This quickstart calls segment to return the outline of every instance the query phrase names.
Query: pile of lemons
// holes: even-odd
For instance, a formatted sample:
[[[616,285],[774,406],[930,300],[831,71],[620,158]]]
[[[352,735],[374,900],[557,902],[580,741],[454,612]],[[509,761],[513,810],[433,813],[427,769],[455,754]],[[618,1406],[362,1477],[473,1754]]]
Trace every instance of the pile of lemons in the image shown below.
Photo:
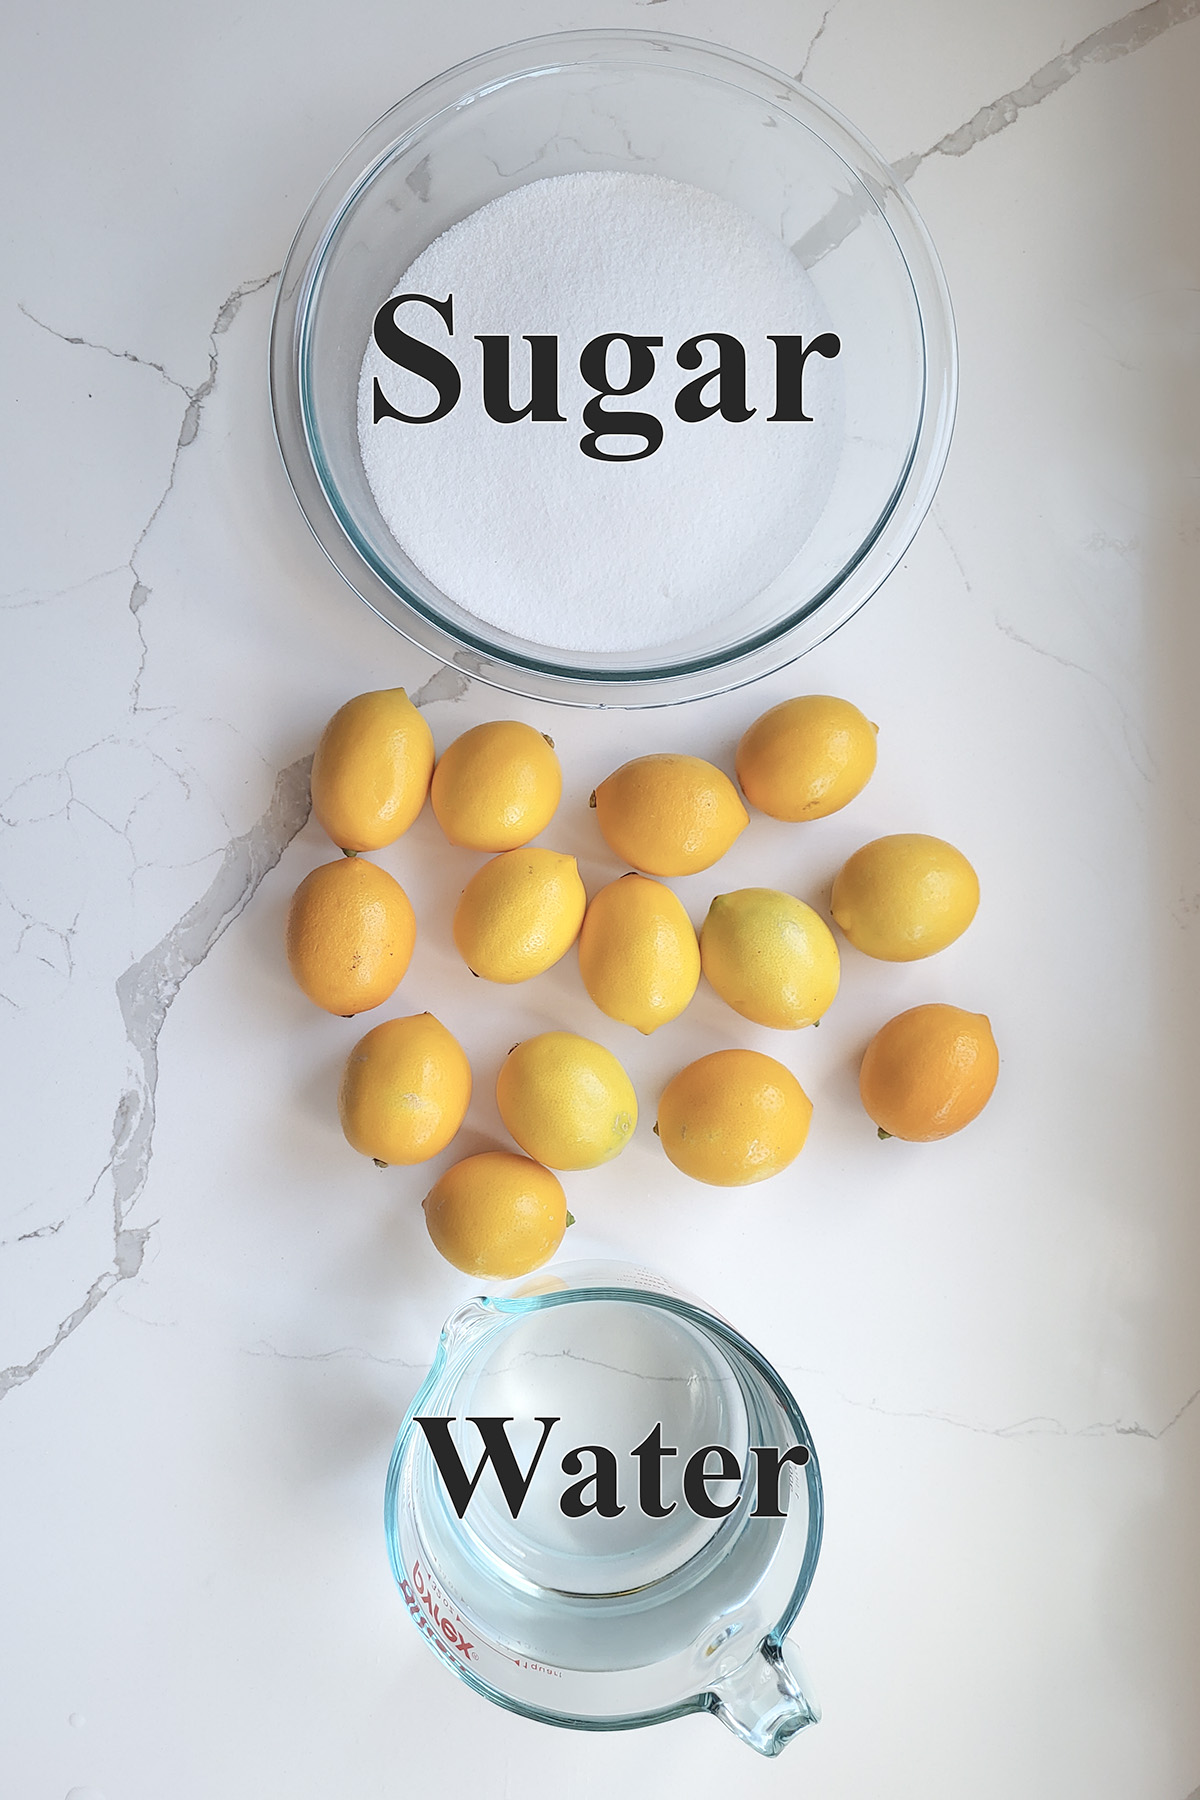
[[[470,970],[495,984],[521,983],[551,967],[575,944],[589,997],[608,1017],[648,1034],[682,1014],[703,975],[724,1001],[748,1021],[786,1031],[817,1023],[838,993],[841,963],[834,933],[815,910],[791,894],[757,886],[715,896],[699,933],[665,879],[705,871],[721,859],[750,821],[744,800],[773,818],[799,823],[836,813],[863,789],[876,767],[876,728],[855,706],[831,696],[802,696],[773,707],[746,730],[735,755],[738,787],[716,766],[687,754],[651,754],[625,763],[598,786],[590,800],[606,843],[632,870],[588,899],[573,857],[531,845],[556,813],[563,781],[552,741],[526,724],[505,720],[468,729],[436,760],[431,731],[401,688],[359,695],[334,714],[319,742],[312,768],[313,814],[344,855],[310,873],[295,892],[287,920],[287,956],[298,985],[321,1008],[348,1017],[380,1006],[396,989],[414,952],[414,911],[400,884],[363,855],[391,844],[415,821],[427,797],[449,842],[490,855],[465,886],[453,917],[453,940]],[[523,1154],[492,1150],[460,1160],[435,1183],[423,1205],[433,1243],[455,1266],[477,1277],[512,1278],[553,1256],[571,1219],[557,1172],[597,1167],[621,1152],[637,1125],[638,1099],[621,1062],[605,1048],[571,1031],[549,1031],[513,1047],[500,1070],[495,1094],[504,1124]],[[671,1163],[695,1180],[728,1187],[756,1182],[784,1170],[803,1148],[813,1108],[795,1075],[770,1055],[729,1048],[697,1059],[674,1075],[660,1097],[655,1131]],[[427,1012],[378,1024],[351,1051],[341,1081],[338,1111],[349,1144],[382,1165],[422,1163],[447,1148],[463,1122],[472,1094],[472,1070],[461,1045]],[[930,1142],[959,1130],[980,1113],[995,1086],[999,1058],[987,1017],[942,1004],[917,1006],[886,1023],[868,1047],[860,1069],[860,1096],[880,1135]],[[850,943],[871,957],[902,963],[935,954],[961,936],[975,915],[980,891],[973,867],[954,846],[931,836],[904,833],[868,842],[843,865],[832,887],[831,916]]]

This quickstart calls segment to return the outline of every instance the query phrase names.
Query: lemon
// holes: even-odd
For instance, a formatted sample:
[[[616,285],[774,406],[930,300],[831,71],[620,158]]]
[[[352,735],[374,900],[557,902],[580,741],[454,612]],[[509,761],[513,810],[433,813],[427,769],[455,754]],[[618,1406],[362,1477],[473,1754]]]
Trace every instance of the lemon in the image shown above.
[[[460,1128],[471,1097],[472,1079],[469,1063],[457,1040],[432,1014],[388,1020],[369,1031],[351,1051],[343,1073],[337,1102],[344,1133],[353,1148],[383,1164],[412,1164],[424,1161],[445,1149]]]
[[[458,737],[440,757],[432,777],[431,804],[442,829],[451,844],[481,851],[499,852],[525,845],[548,825],[560,801],[562,785],[561,769],[551,741],[530,726],[513,720],[481,724]]]
[[[423,1202],[427,1226],[434,1245],[453,1266],[474,1277],[509,1279],[524,1275],[546,1262],[557,1251],[569,1219],[562,1185],[549,1170],[526,1157],[503,1151],[477,1153],[453,1165],[435,1184]]]
[[[714,989],[736,1012],[758,1024],[789,1030],[817,1022],[837,995],[841,961],[832,932],[815,911],[800,900],[782,892],[765,888],[749,888],[714,897],[699,936],[703,971]]]
[[[624,1148],[636,1125],[638,1110],[634,1088],[620,1062],[606,1049],[580,1035],[553,1030],[515,1045],[500,1070],[495,1093],[503,1123],[522,1150],[538,1161],[558,1170],[580,1170],[604,1164]]]
[[[926,1004],[906,1011],[884,1025],[869,1044],[860,1068],[860,1094],[866,1110],[882,1135],[918,1142],[936,1141],[957,1132],[978,1116],[990,1098],[998,1078],[999,1056],[988,1017],[943,1004]]]
[[[292,898],[286,924],[286,952],[293,976],[308,997],[329,1012],[348,1017],[379,1005],[394,991],[409,965],[415,940],[415,917],[405,892],[389,873],[355,856],[317,867],[301,882]]]
[[[586,907],[586,896],[574,857],[539,848],[524,848],[498,854],[477,871],[462,893],[453,921],[453,936],[461,955],[474,973],[499,983],[517,983],[540,973],[558,961],[576,940]]]
[[[657,876],[682,876],[707,869],[728,850],[750,820],[731,780],[719,769],[697,757],[672,753],[648,755],[626,763],[597,787],[592,798],[601,830],[612,851],[635,868]]]
[[[701,963],[695,930],[680,900],[671,889],[651,879],[632,872],[602,888],[590,902],[580,931],[578,949],[581,978],[592,1001],[608,1016],[647,1034],[678,1016],[690,1002],[699,981]]]
[[[775,819],[791,822],[813,820],[839,811],[862,791],[875,769],[877,727],[849,702],[827,695],[807,695],[783,702],[767,711],[746,730],[736,750],[736,770],[741,789],[752,805]]]
[[[390,844],[411,826],[424,804],[434,766],[434,746],[430,727],[401,688],[364,693],[344,704],[329,721],[318,744],[312,764],[311,787],[314,816],[339,848],[353,852],[374,850]]]
[[[803,1148],[812,1114],[812,1104],[793,1074],[773,1058],[746,1049],[728,1049],[707,1055],[685,1067],[669,1082],[660,1099],[656,1129],[668,1157],[681,1172],[710,1185],[740,1186],[766,1179],[787,1167]]]
[[[874,840],[853,854],[834,878],[830,908],[837,924],[856,948],[878,959],[905,962],[933,955],[957,939],[971,923],[979,902],[979,882],[972,866],[957,848],[935,837],[918,834],[899,834]]]

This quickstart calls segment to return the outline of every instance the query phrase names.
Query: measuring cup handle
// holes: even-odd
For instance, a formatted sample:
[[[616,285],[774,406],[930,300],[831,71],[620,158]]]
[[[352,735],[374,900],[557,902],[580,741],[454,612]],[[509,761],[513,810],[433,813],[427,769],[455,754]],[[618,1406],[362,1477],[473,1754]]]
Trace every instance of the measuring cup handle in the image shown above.
[[[748,1662],[716,1686],[708,1695],[709,1707],[736,1736],[766,1757],[776,1756],[801,1729],[820,1720],[820,1707],[785,1662],[781,1649],[768,1639]]]

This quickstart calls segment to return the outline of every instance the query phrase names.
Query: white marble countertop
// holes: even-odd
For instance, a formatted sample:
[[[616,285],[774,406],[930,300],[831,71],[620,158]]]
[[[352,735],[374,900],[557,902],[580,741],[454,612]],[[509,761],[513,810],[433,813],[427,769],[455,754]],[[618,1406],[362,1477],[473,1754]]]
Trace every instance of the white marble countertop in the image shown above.
[[[872,0],[512,0],[451,6],[51,4],[11,15],[4,81],[6,447],[0,784],[0,984],[6,1153],[0,1237],[0,1796],[14,1800],[358,1800],[421,1791],[508,1795],[795,1794],[842,1800],[1180,1800],[1200,1793],[1200,1327],[1194,1109],[1200,1061],[1195,369],[1200,42],[1197,0],[1004,0],[992,7]],[[471,1288],[431,1250],[417,1208],[430,1171],[380,1173],[346,1149],[332,1108],[338,1063],[363,1026],[318,1014],[288,980],[280,938],[289,893],[330,850],[306,816],[305,759],[333,707],[369,686],[416,690],[439,745],[483,718],[523,716],[558,739],[568,786],[554,841],[579,853],[589,887],[616,872],[585,809],[593,783],[635,749],[682,748],[726,762],[746,722],[792,691],[844,692],[881,724],[880,773],[855,807],[798,835],[757,816],[720,874],[821,894],[846,851],[884,830],[931,830],[964,847],[980,871],[985,901],[972,932],[933,963],[891,968],[846,953],[844,992],[823,1028],[786,1051],[817,1104],[811,1140],[792,1176],[740,1193],[698,1188],[666,1167],[646,1118],[619,1165],[567,1181],[582,1250],[658,1265],[741,1325],[792,1380],[823,1457],[827,1543],[797,1634],[826,1718],[768,1765],[703,1716],[609,1738],[557,1732],[496,1710],[452,1680],[408,1625],[383,1557],[379,1500],[390,1443],[446,1314]],[[325,563],[292,502],[271,437],[264,364],[274,273],[316,184],[362,129],[418,81],[503,39],[586,24],[650,26],[728,42],[796,74],[843,110],[905,173],[948,269],[963,361],[958,433],[935,509],[886,589],[822,650],[749,692],[636,718],[539,709],[440,670],[369,614]],[[456,1152],[499,1137],[487,1070],[517,1036],[572,1021],[625,1054],[644,1095],[702,1049],[767,1040],[702,993],[684,1023],[634,1046],[586,1003],[573,962],[484,1008],[450,946],[444,911],[476,860],[444,846],[430,814],[384,855],[431,924],[397,1001],[435,1010],[470,1043],[479,1094]],[[883,1017],[928,997],[988,1011],[1005,1057],[995,1101],[967,1133],[931,1148],[879,1143],[855,1102],[856,1053]],[[698,916],[712,881],[678,884]]]

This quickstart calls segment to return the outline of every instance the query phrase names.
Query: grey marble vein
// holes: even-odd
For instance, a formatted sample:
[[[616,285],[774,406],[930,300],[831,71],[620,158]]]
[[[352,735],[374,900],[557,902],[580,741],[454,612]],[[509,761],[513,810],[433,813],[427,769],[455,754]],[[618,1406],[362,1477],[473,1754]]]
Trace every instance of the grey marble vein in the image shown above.
[[[810,42],[802,64],[795,78],[799,82],[803,83],[814,51],[824,33],[838,0],[832,0],[830,4],[826,7],[816,30]]]
[[[112,1178],[113,1262],[93,1280],[79,1304],[61,1322],[54,1336],[29,1362],[0,1370],[0,1398],[33,1377],[58,1347],[86,1320],[113,1287],[139,1274],[152,1225],[130,1226],[128,1218],[147,1181],[155,1124],[159,1037],[169,1010],[182,985],[249,902],[265,875],[276,865],[309,816],[309,756],[291,763],[278,775],[269,807],[252,827],[227,845],[220,868],[209,887],[154,947],[120,976],[115,986],[131,1054],[130,1076],[114,1115],[111,1153],[105,1170]]]
[[[1151,0],[1150,4],[1137,8],[1099,29],[1034,71],[1024,83],[979,109],[967,122],[945,135],[924,152],[909,154],[894,165],[901,180],[908,181],[925,160],[934,155],[959,157],[1012,124],[1022,112],[1040,104],[1088,66],[1117,59],[1148,44],[1165,31],[1200,14],[1200,0]]]
[[[1013,123],[1022,113],[1058,90],[1089,65],[1114,60],[1140,48],[1172,27],[1200,14],[1200,0],[1151,0],[1151,4],[1130,12],[1040,67],[1022,85],[979,109],[967,122],[948,133],[925,151],[904,156],[893,164],[896,174],[907,183],[926,161],[936,155],[959,157]],[[863,190],[839,194],[827,213],[790,247],[805,267],[809,269],[844,242],[871,208],[873,202]]]
[[[0,606],[6,611],[14,611],[43,604],[46,600],[60,599],[84,591],[96,583],[128,571],[128,563],[124,562],[57,589],[40,589],[29,587],[0,592]]]
[[[0,886],[0,900],[21,922],[21,929],[12,952],[14,958],[19,957],[27,938],[34,934],[42,934],[43,948],[35,953],[35,960],[43,966],[71,981],[75,968],[73,938],[78,927],[80,914],[76,914],[69,927],[64,930],[36,917],[16,905],[4,888]],[[22,1003],[4,990],[0,990],[0,998],[15,1011],[22,1011]],[[53,959],[44,953],[47,947],[45,939],[50,939],[60,954]],[[11,826],[11,822],[0,809],[0,825]]]
[[[264,276],[252,278],[238,285],[220,304],[209,333],[209,368],[205,379],[195,387],[179,385],[187,401],[164,488],[131,550],[128,565],[133,578],[129,607],[140,642],[139,665],[131,688],[132,712],[141,711],[140,692],[148,648],[140,616],[144,606],[151,597],[152,590],[142,579],[138,566],[139,552],[174,488],[180,456],[196,439],[205,403],[215,388],[218,379],[220,351],[217,340],[228,331],[245,300],[277,279],[278,270]]]
[[[449,665],[444,665],[433,674],[411,697],[413,705],[418,708],[440,702],[453,702],[464,698],[471,686],[470,677]]]
[[[1118,690],[1095,670],[1075,661],[1031,640],[997,615],[992,615],[996,629],[1011,642],[1097,684],[1113,703],[1119,716],[1135,767],[1145,781],[1152,781],[1157,773],[1157,763],[1144,732],[1130,712]],[[965,592],[972,593],[972,584],[965,566],[936,506],[931,515],[942,539],[961,577]]]
[[[931,517],[962,579],[964,591],[972,593],[972,584],[960,555],[946,528],[939,506],[935,503],[931,510]]]
[[[406,178],[406,185],[420,202],[429,201],[431,181],[430,158],[427,154],[415,165]]]
[[[126,819],[123,827],[91,806],[77,794],[72,766],[108,746],[120,747],[130,741],[117,732],[110,732],[68,755],[62,764],[50,769],[36,771],[25,777],[0,800],[0,824],[13,828],[70,814],[71,808],[80,808],[128,842],[128,818],[153,791],[152,786],[143,790],[126,803]],[[189,802],[193,796],[192,786],[183,772],[145,742],[140,742],[136,748],[170,778],[178,782]],[[21,811],[13,806],[21,795],[51,783],[58,784],[42,803],[45,809],[41,811]],[[79,918],[77,914],[66,936],[71,935],[78,926]],[[33,923],[31,915],[21,913],[22,917]]]
[[[1095,1421],[1084,1426],[1072,1427],[1049,1415],[1035,1415],[1001,1425],[986,1425],[933,1409],[907,1409],[884,1406],[873,1400],[863,1400],[836,1389],[840,1399],[847,1405],[876,1413],[883,1417],[924,1421],[946,1425],[958,1430],[1005,1439],[1047,1435],[1066,1438],[1133,1437],[1158,1442],[1173,1429],[1200,1398],[1199,1386],[1183,1401],[1163,1424],[1154,1429],[1136,1421]],[[781,1365],[782,1372],[789,1376],[823,1376],[822,1371]]]
[[[309,1353],[284,1351],[262,1340],[256,1346],[244,1348],[244,1354],[258,1358],[269,1358],[288,1361],[320,1363],[341,1360],[364,1361],[392,1368],[425,1371],[429,1366],[428,1360],[413,1362],[397,1357],[386,1357],[371,1352],[359,1346],[347,1345]]]
[[[56,1235],[62,1228],[67,1220],[61,1219],[56,1222],[44,1225],[34,1230],[22,1234],[14,1241],[19,1242],[30,1241]]]
[[[1121,720],[1125,741],[1137,772],[1145,782],[1153,782],[1158,770],[1158,765],[1144,732],[1125,704],[1118,690],[1094,669],[1075,661],[1029,639],[1012,626],[996,616],[994,622],[997,630],[1011,642],[1093,682],[1111,699]]]
[[[133,712],[140,711],[140,686],[145,667],[146,643],[139,616],[152,591],[139,575],[137,556],[174,487],[180,456],[196,439],[204,406],[218,380],[220,351],[217,340],[228,331],[245,300],[277,279],[278,271],[242,282],[221,301],[208,335],[208,371],[203,381],[191,387],[170,374],[162,364],[134,353],[55,329],[18,301],[18,310],[39,328],[69,346],[85,348],[154,372],[183,395],[186,403],[165,485],[138,535],[126,565],[134,579],[128,606],[135,622],[141,646],[140,664],[132,686]]]
[[[128,350],[119,350],[78,335],[70,335],[54,328],[35,314],[21,302],[17,302],[18,308],[23,316],[42,330],[68,346],[87,348],[115,359],[146,368],[156,373],[170,385],[191,398],[191,392],[183,382],[172,376],[162,364],[140,356]]]

